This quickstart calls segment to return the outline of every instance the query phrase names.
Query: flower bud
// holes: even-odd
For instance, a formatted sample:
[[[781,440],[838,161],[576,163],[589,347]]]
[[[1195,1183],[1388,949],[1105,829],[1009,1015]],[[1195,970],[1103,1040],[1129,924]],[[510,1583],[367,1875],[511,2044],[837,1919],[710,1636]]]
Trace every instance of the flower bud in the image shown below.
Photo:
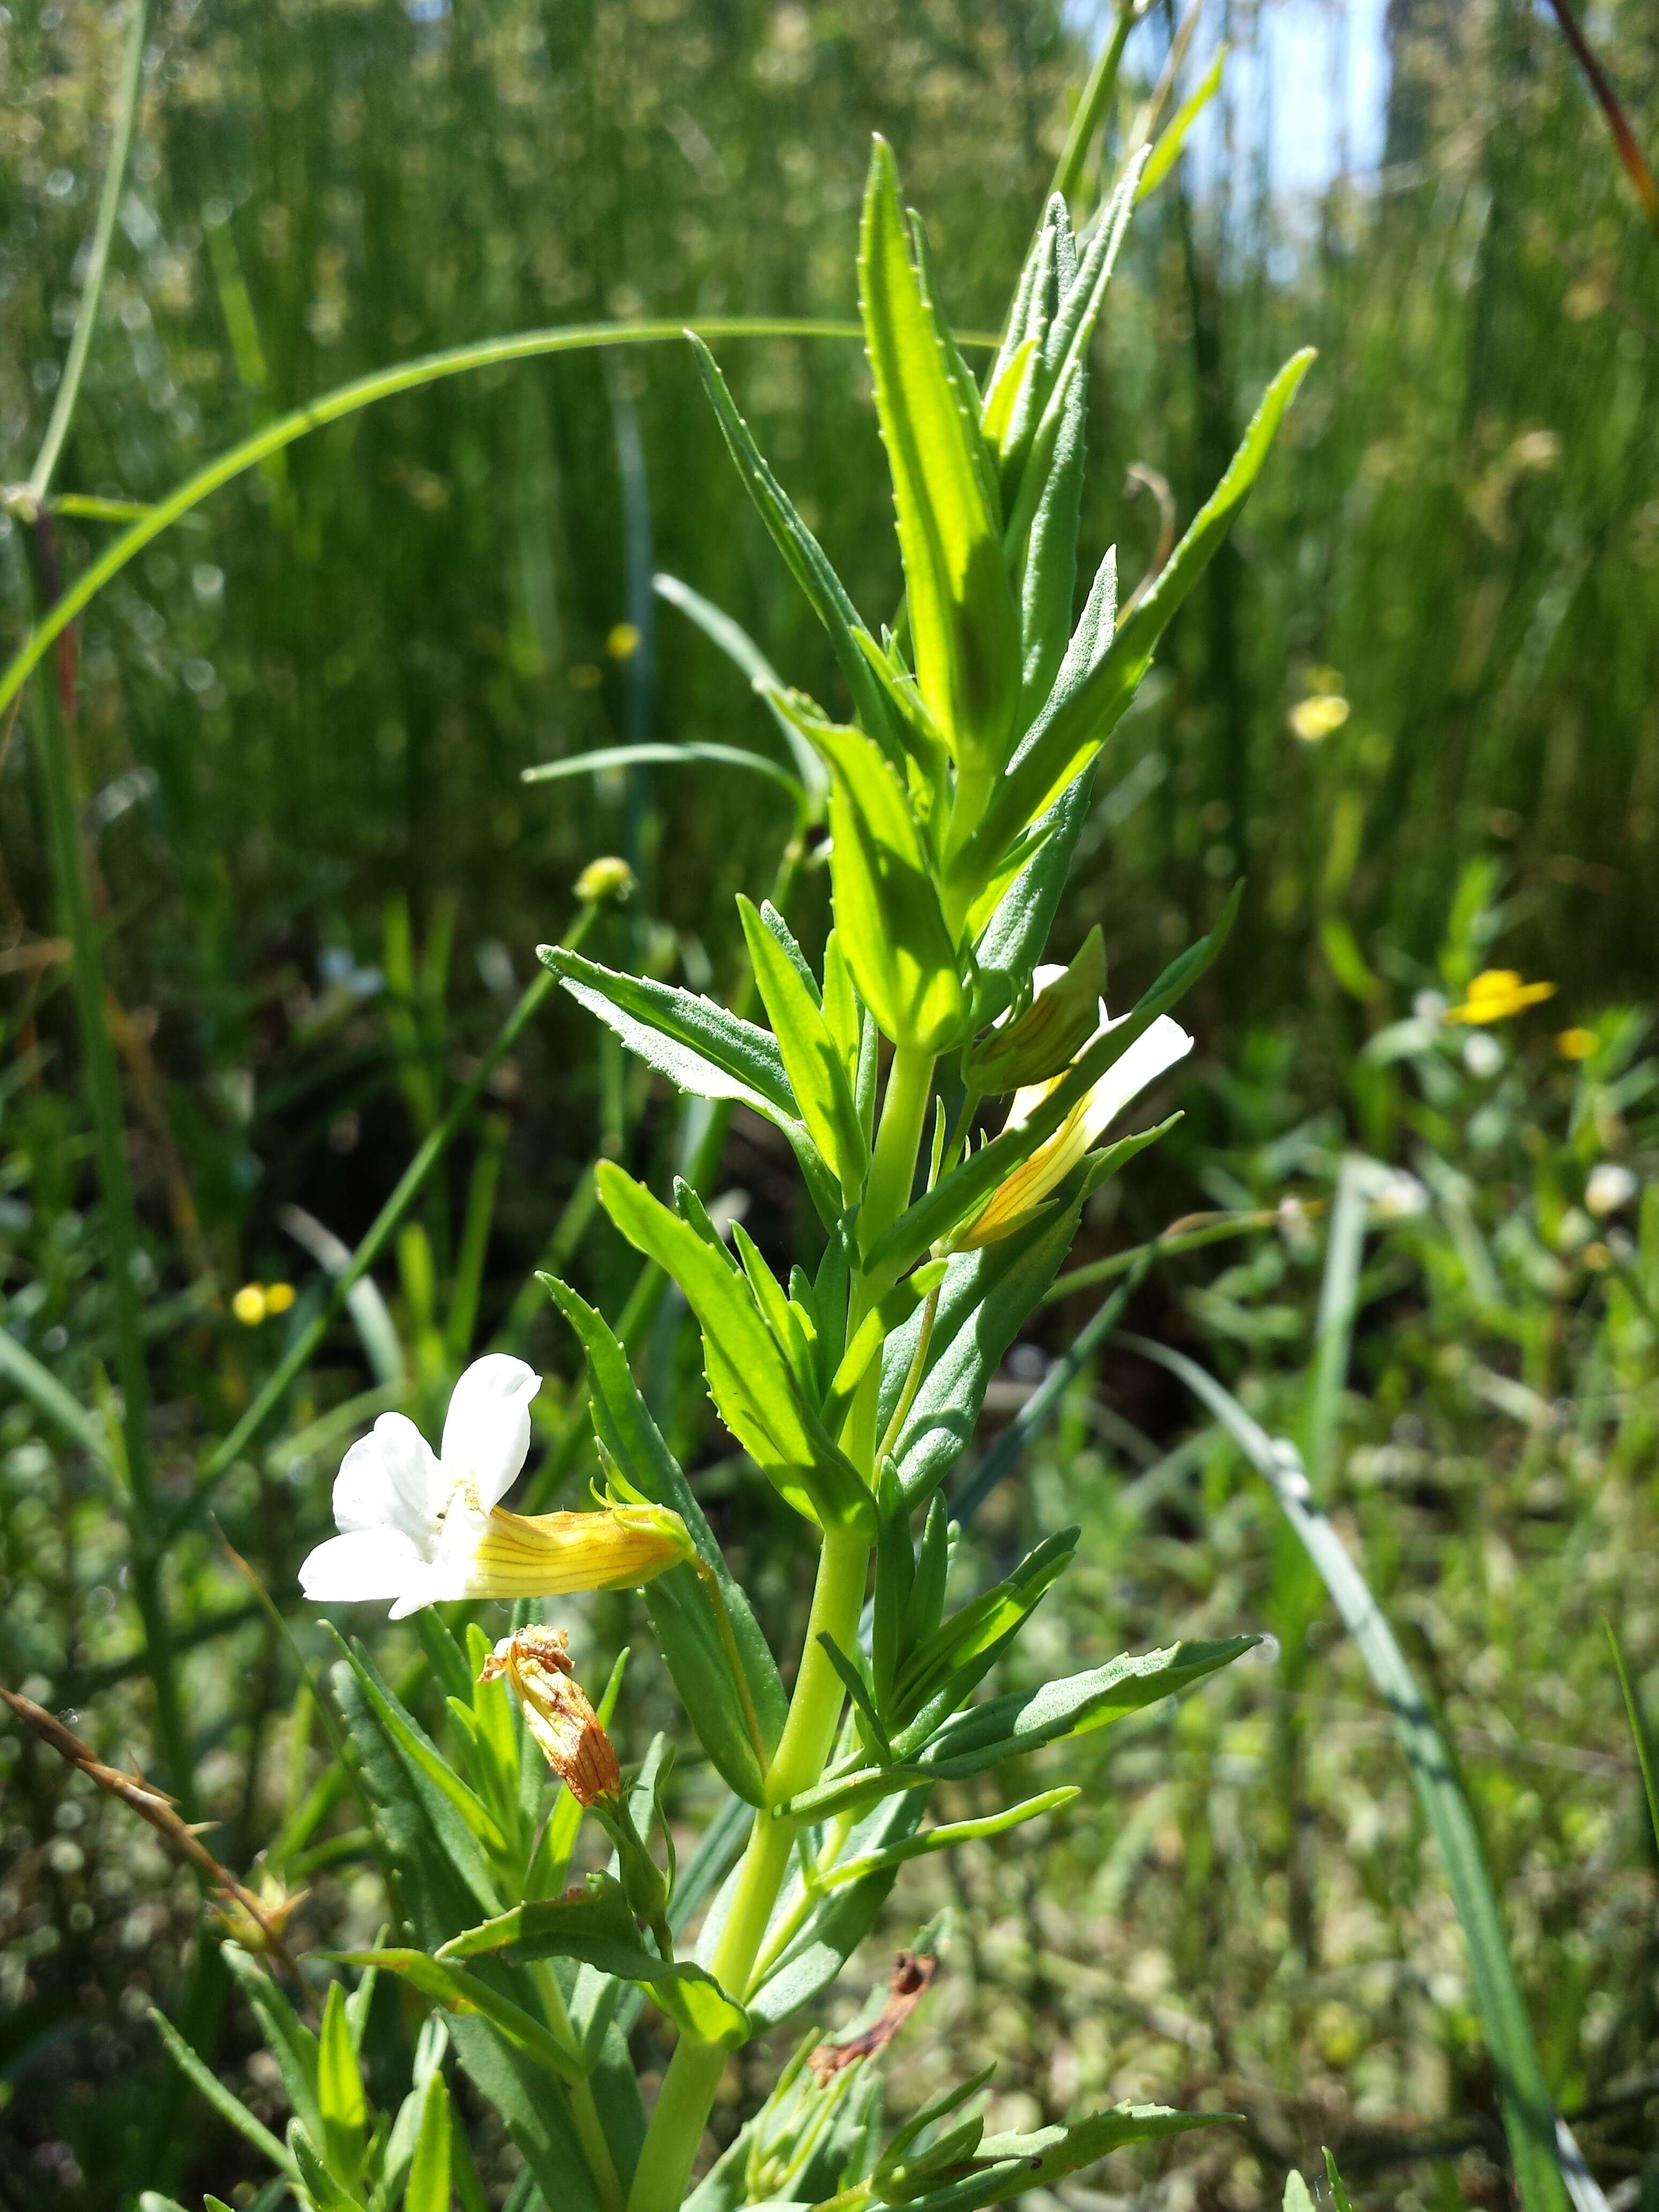
[[[1096,1032],[1103,1013],[1101,1001],[1105,982],[1105,959],[1099,926],[1094,927],[1068,968],[1046,964],[1036,971],[1036,994],[1031,1005],[1017,1019],[1003,1021],[970,1049],[963,1071],[967,1080],[977,1091],[992,1095],[1043,1082],[1062,1073]]]
[[[583,1691],[574,1679],[566,1632],[548,1626],[529,1626],[500,1641],[484,1663],[479,1680],[487,1681],[505,1676],[523,1711],[526,1722],[550,1768],[583,1808],[620,1796],[620,1772],[615,1748]]]
[[[602,856],[589,862],[581,872],[574,888],[577,901],[588,905],[625,902],[635,889],[635,879],[627,861],[617,856]]]

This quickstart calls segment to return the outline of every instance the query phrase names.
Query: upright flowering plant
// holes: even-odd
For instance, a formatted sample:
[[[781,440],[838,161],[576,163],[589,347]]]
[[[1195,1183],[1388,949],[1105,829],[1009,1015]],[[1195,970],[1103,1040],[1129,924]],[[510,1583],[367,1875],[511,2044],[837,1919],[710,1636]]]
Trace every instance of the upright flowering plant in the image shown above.
[[[741,904],[764,1023],[551,945],[540,954],[572,997],[682,1091],[748,1104],[787,1137],[824,1231],[821,1261],[777,1273],[739,1225],[723,1237],[684,1182],[664,1197],[607,1163],[598,1194],[619,1233],[677,1285],[701,1333],[709,1395],[731,1437],[810,1531],[819,1561],[810,1617],[795,1652],[770,1650],[605,1319],[568,1285],[545,1279],[583,1352],[605,1498],[594,1511],[522,1517],[501,1504],[525,1457],[535,1375],[514,1360],[480,1361],[458,1387],[439,1455],[394,1415],[348,1455],[335,1492],[340,1533],[306,1563],[308,1595],[380,1599],[416,1619],[462,1732],[457,1761],[445,1761],[357,1650],[336,1671],[393,1878],[398,1940],[354,1961],[399,1973],[443,2011],[463,2067],[500,2111],[548,2205],[560,2212],[723,2212],[748,2203],[967,2212],[1056,2180],[1119,2146],[1200,2124],[1200,2116],[1121,2106],[1028,2137],[987,2137],[969,2082],[884,2135],[874,2079],[883,2046],[932,1976],[931,1937],[904,1956],[885,2002],[850,2039],[803,2049],[763,2110],[694,2188],[708,2115],[731,2052],[814,2004],[870,1929],[903,1861],[1047,1810],[1072,1792],[1047,1791],[988,1821],[928,1826],[933,1792],[1176,1692],[1237,1656],[1250,1639],[1175,1645],[1018,1693],[980,1698],[981,1685],[1070,1558],[1075,1531],[1045,1541],[1000,1585],[951,1603],[951,1520],[943,1492],[998,1364],[1056,1273],[1089,1195],[1162,1131],[1116,1126],[1192,1044],[1168,1012],[1219,950],[1231,912],[1127,1012],[1108,1018],[1097,935],[1064,968],[1039,963],[1090,802],[1095,764],[1171,618],[1244,500],[1310,356],[1297,355],[1271,384],[1235,461],[1162,570],[1121,619],[1110,553],[1073,620],[1089,344],[1141,177],[1137,161],[1081,240],[1058,197],[1046,211],[982,387],[940,321],[921,226],[902,210],[890,155],[878,141],[862,214],[859,289],[879,424],[891,473],[906,594],[895,629],[868,629],[752,440],[707,350],[697,357],[730,451],[779,550],[827,629],[853,713],[839,720],[798,691],[768,694],[826,776],[834,924],[817,973],[778,911]],[[476,1627],[464,1651],[429,1610],[432,1600],[521,1598],[637,1584],[693,1731],[732,1795],[680,1875],[660,1809],[671,1753],[659,1738],[629,1770],[610,1740],[618,1685],[591,1705],[556,1624],[525,1617],[495,1649]],[[316,2203],[390,2202],[397,2143],[331,2132],[289,2134],[295,2174]],[[648,2117],[629,2059],[626,2030],[647,2002],[672,2022],[678,2041]],[[580,1825],[592,1814],[612,1844],[609,1870],[564,1886]],[[981,1105],[1000,1098],[997,1133],[975,1139]]]

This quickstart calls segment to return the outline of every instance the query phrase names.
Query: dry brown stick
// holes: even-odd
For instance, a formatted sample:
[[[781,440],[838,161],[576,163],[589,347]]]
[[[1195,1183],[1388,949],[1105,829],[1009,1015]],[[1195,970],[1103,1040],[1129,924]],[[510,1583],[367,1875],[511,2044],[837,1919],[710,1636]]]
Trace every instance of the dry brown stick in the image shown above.
[[[183,1820],[171,1798],[148,1783],[137,1771],[124,1772],[102,1762],[93,1749],[46,1708],[0,1684],[0,1698],[19,1721],[63,1759],[82,1772],[98,1787],[119,1800],[155,1830],[170,1848],[205,1878],[211,1888],[240,1908],[258,1928],[268,1948],[297,1978],[298,1967],[285,1945],[282,1924],[291,1902],[278,1918],[205,1848],[195,1827]]]
[[[1589,44],[1567,0],[1550,0],[1563,32],[1607,121],[1620,160],[1629,177],[1650,227],[1659,235],[1659,185],[1634,131],[1602,66]]]

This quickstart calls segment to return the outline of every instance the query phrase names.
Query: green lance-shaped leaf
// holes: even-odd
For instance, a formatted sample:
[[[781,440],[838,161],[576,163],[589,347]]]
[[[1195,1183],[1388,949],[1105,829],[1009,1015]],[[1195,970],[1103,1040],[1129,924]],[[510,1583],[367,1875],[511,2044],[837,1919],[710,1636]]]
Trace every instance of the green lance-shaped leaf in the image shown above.
[[[891,1844],[841,1860],[820,1879],[825,1890],[832,1892],[872,1875],[970,1841],[988,1839],[1074,1802],[1083,1793],[1075,1786],[1060,1786],[1038,1794],[995,1813],[943,1824]]]
[[[901,1724],[913,1724],[932,1714],[930,1728],[963,1703],[1071,1561],[1080,1531],[1073,1526],[1045,1539],[1021,1561],[1012,1575],[953,1613],[907,1656],[898,1670],[894,1693],[894,1719]]]
[[[744,483],[785,562],[828,633],[841,675],[848,686],[860,720],[896,764],[903,763],[905,750],[898,716],[872,659],[879,660],[879,652],[830,563],[758,450],[708,348],[693,331],[685,332],[724,436]],[[762,677],[760,669],[750,669],[751,682]],[[757,681],[769,703],[770,688]]]
[[[299,2119],[291,2118],[287,2132],[289,2146],[307,2196],[316,2212],[365,2212],[364,2201],[331,2168],[325,2155]]]
[[[884,2201],[903,2202],[910,2212],[970,2212],[1022,2197],[1029,2191],[1042,2190],[1096,2163],[1114,2150],[1230,2120],[1236,2115],[1182,2112],[1162,2106],[1121,2105],[1066,2125],[1055,2125],[1030,2134],[981,2136],[973,2153],[973,2171],[961,2174],[959,2154],[933,2164],[934,2153],[924,2153],[884,2181]]]
[[[566,948],[543,945],[538,955],[578,1003],[607,1025],[626,1046],[682,1091],[706,1098],[741,1103],[777,1127],[791,1143],[816,1206],[827,1223],[840,1218],[840,1197],[836,1183],[802,1120],[776,1041],[767,1032],[705,997],[660,982],[606,969]]]
[[[922,699],[962,766],[994,774],[1003,758],[1019,678],[1018,620],[1003,557],[993,470],[979,426],[977,405],[963,392],[927,291],[913,262],[890,150],[876,139],[863,210],[859,260],[860,295],[878,417],[892,479],[917,678]]]
[[[441,2072],[434,2071],[428,2080],[420,2107],[420,2122],[404,2195],[403,2212],[449,2212],[452,2201],[453,2118],[449,2096]]]
[[[1000,899],[982,931],[975,951],[974,1019],[977,1026],[990,1021],[1010,1006],[1030,977],[1050,935],[1092,799],[1095,770],[1086,769],[1036,826],[1045,833],[1035,853]]]
[[[863,1016],[837,931],[832,929],[825,944],[821,1008],[851,1088],[861,1128],[867,1133],[865,1116],[857,1095]]]
[[[691,1962],[664,1960],[647,1948],[619,1882],[609,1874],[590,1874],[583,1887],[560,1899],[527,1903],[449,1941],[438,1955],[443,1964],[510,1948],[520,1960],[573,1959],[608,1975],[640,1984],[684,2030],[703,2041],[734,2049],[750,2033],[747,2013],[705,1969]]]
[[[161,2012],[151,2007],[148,2012],[167,2053],[184,2076],[213,2109],[289,2179],[298,2179],[298,2171],[289,2150],[228,2089]]]
[[[319,2093],[319,2039],[301,2020],[272,1976],[238,1944],[225,1942],[220,1954],[257,2017],[267,2046],[276,2064],[290,2109],[305,2124],[319,2143],[325,2135]]]
[[[1024,987],[1048,938],[1092,795],[1094,770],[1091,763],[1034,825],[1042,841],[983,921],[976,950],[975,1020],[982,1023],[1003,1010]],[[1066,638],[1073,597],[1073,567],[1068,557],[1052,614],[1061,640],[1043,679],[1048,714],[1085,682],[1112,641],[1116,609],[1116,556],[1109,548],[1098,569],[1074,629]],[[1030,560],[1039,556],[1039,532],[1034,528]],[[984,902],[983,892],[974,900],[976,917]],[[1006,872],[1004,862],[993,881]]]
[[[362,2075],[352,2040],[343,1987],[337,1981],[330,1986],[325,2006],[319,2039],[318,2073],[318,2100],[323,2128],[323,2149],[331,2170],[355,2186],[360,2177],[367,2142],[368,2106]]]
[[[1170,963],[1127,1016],[1092,1042],[1023,1125],[1006,1130],[939,1179],[932,1190],[911,1205],[876,1245],[866,1263],[871,1274],[899,1273],[938,1240],[981,1210],[991,1194],[1006,1182],[1062,1124],[1073,1109],[1135,1040],[1186,994],[1217,957],[1236,919],[1240,892],[1236,885],[1211,933]],[[1158,1129],[1121,1140],[1096,1158],[1124,1159],[1162,1132]]]
[[[953,1716],[924,1744],[915,1744],[909,1731],[895,1744],[896,1761],[890,1766],[845,1768],[774,1808],[774,1817],[817,1821],[838,1812],[865,1808],[897,1792],[968,1778],[1050,1744],[1091,1731],[1174,1694],[1234,1660],[1260,1640],[1249,1636],[1214,1642],[1185,1642],[1148,1654],[1121,1657],[1099,1668],[1047,1684],[1032,1692],[1012,1692]]]
[[[1082,420],[1079,408],[1089,349],[1132,210],[1133,191],[1144,157],[1132,157],[1091,239],[1081,263],[1072,274],[1070,228],[1056,225],[1055,278],[1056,308],[1043,337],[1042,379],[1031,395],[1042,400],[1028,439],[1015,434],[1004,473],[1017,476],[1004,539],[1009,560],[1019,560],[1056,469],[1063,436],[1073,447],[1070,467],[1080,469]]]
[[[1155,190],[1175,165],[1194,122],[1218,92],[1229,50],[1224,43],[1218,48],[1205,75],[1195,89],[1182,105],[1155,143],[1137,188],[1137,201],[1145,199]]]
[[[848,1203],[854,1203],[861,1193],[870,1157],[848,1072],[821,1006],[769,924],[747,898],[739,896],[738,904],[756,979],[801,1116],[819,1149],[837,1176]]]
[[[580,2057],[526,2010],[478,1977],[441,1958],[407,1948],[390,1948],[356,1952],[324,1954],[336,1963],[384,1969],[404,1979],[434,2003],[459,2018],[477,2017],[485,2021],[501,2039],[567,2084],[580,2080],[586,2069]]]
[[[1146,595],[1124,619],[1088,680],[1040,720],[951,866],[953,878],[975,885],[988,878],[1024,825],[1042,813],[1097,755],[1137,690],[1165,628],[1218,550],[1264,465],[1282,418],[1315,355],[1309,348],[1293,356],[1271,383],[1228,469]]]
[[[943,1260],[922,1264],[886,1293],[867,1314],[852,1336],[830,1382],[823,1409],[827,1426],[837,1431],[867,1370],[888,1340],[908,1322],[945,1278],[947,1265]]]
[[[832,778],[830,822],[833,842],[830,864],[837,935],[860,996],[884,1035],[896,1044],[938,1052],[957,1039],[963,1022],[963,999],[956,948],[945,922],[909,799],[895,772],[873,742],[857,728],[831,724],[799,695],[790,693],[780,703],[828,761]]]
[[[545,1275],[542,1280],[581,1340],[586,1358],[592,1419],[599,1445],[634,1490],[679,1514],[698,1552],[702,1568],[673,1567],[642,1592],[647,1614],[677,1689],[706,1752],[728,1785],[751,1805],[763,1802],[766,1762],[781,1732],[787,1704],[771,1653],[740,1587],[733,1579],[697,1500],[637,1389],[623,1348],[602,1316],[567,1286]]]
[[[766,1328],[747,1279],[683,1221],[612,1163],[604,1162],[596,1170],[599,1198],[617,1228],[639,1251],[661,1266],[682,1290],[702,1330],[706,1370],[716,1406],[731,1432],[794,1509],[823,1526],[870,1525],[874,1521],[870,1492],[802,1395],[789,1364]]]

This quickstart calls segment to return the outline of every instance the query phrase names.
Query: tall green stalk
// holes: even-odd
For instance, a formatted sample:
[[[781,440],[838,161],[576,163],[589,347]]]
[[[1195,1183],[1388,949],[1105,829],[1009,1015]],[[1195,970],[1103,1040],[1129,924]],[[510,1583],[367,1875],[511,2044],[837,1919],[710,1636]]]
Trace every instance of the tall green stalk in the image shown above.
[[[163,1539],[149,1447],[149,1395],[143,1334],[139,1272],[143,1262],[116,1054],[106,1016],[107,993],[99,932],[91,902],[70,748],[66,706],[52,669],[40,668],[33,683],[36,759],[47,827],[51,871],[61,928],[71,946],[71,976],[82,1043],[83,1073],[108,1244],[122,1407],[131,1583],[144,1634],[148,1668],[155,1689],[157,1741],[170,1787],[188,1819],[194,1810],[191,1762],[183,1722],[162,1585]],[[49,587],[53,574],[51,520],[43,515],[35,522],[35,544],[42,586]]]
[[[70,737],[75,709],[74,658],[65,648],[55,672],[38,657],[34,666],[35,742],[55,900],[71,951],[71,973],[110,1258],[122,1411],[131,1578],[155,1693],[157,1742],[173,1791],[188,1818],[193,1808],[193,1779],[162,1588],[163,1546],[149,1446],[149,1392],[143,1338],[139,1271],[143,1264],[116,1052],[107,1019],[108,993],[82,840]],[[96,317],[125,172],[140,85],[147,12],[144,0],[137,0],[130,27],[117,113],[88,263],[58,397],[21,503],[31,532],[35,586],[48,605],[59,597],[55,534],[44,504],[74,413]]]
[[[733,1993],[748,1995],[767,1927],[793,1857],[797,1826],[771,1809],[810,1789],[820,1779],[831,1753],[845,1696],[842,1680],[824,1646],[829,1638],[843,1651],[856,1650],[870,1559],[870,1543],[860,1532],[830,1528],[823,1535],[810,1618],[787,1721],[769,1772],[766,1802],[756,1817],[712,1963],[714,1978]],[[628,2212],[678,2212],[725,2066],[726,2051],[687,2035],[678,2045],[653,2114],[628,2203]],[[908,1203],[931,1094],[933,1056],[902,1047],[896,1052],[885,1093],[865,1203],[867,1242],[873,1243]],[[867,1409],[856,1407],[848,1452],[874,1486],[874,1396]],[[868,1309],[871,1285],[861,1274],[853,1284],[850,1313],[855,1317]]]

